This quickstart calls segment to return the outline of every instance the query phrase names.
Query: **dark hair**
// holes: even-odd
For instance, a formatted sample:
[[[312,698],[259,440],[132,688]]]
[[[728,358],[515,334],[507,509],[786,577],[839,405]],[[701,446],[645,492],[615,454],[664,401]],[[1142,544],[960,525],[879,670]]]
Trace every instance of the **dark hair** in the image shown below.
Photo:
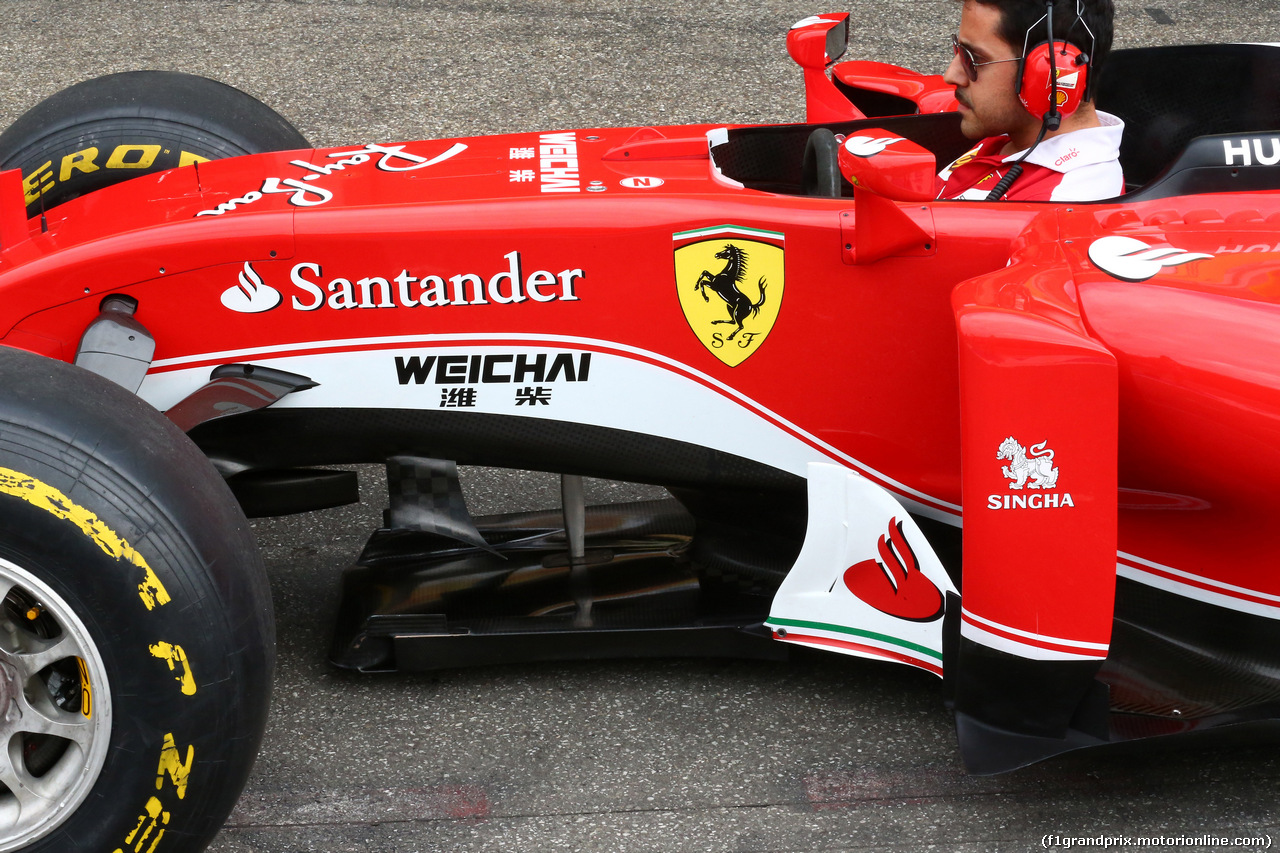
[[[1053,31],[1055,40],[1068,41],[1090,55],[1090,89],[1096,93],[1104,64],[1111,48],[1113,29],[1113,0],[1079,0],[1083,11],[1079,18],[1089,27],[1087,32],[1077,19],[1077,0],[1054,0]],[[1040,20],[1046,14],[1046,3],[1042,0],[974,0],[980,4],[997,8],[1002,15],[998,35],[1020,53],[1025,40],[1029,48],[1048,40],[1046,22]],[[1094,35],[1091,53],[1089,31]],[[1032,29],[1029,41],[1026,33]]]

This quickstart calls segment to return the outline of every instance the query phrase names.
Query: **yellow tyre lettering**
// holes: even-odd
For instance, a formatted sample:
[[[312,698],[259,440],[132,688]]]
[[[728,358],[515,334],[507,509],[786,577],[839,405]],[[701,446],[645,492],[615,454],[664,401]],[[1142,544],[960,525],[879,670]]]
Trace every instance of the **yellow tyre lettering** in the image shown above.
[[[59,174],[59,180],[65,182],[71,178],[73,169],[87,174],[98,170],[99,168],[94,162],[99,152],[98,147],[90,147],[62,157]]]
[[[157,772],[156,789],[162,790],[166,776],[171,780],[176,789],[178,798],[184,798],[194,757],[194,746],[188,745],[184,762],[171,732],[167,733],[164,738],[159,765]]]
[[[35,169],[24,180],[25,202],[29,204],[35,201],[42,195],[53,187],[54,183],[53,176],[51,172],[52,160]]]
[[[151,166],[160,152],[162,145],[120,145],[115,148],[104,166],[109,169],[145,169]]]
[[[136,826],[125,839],[124,847],[115,849],[114,853],[153,853],[158,845],[165,832],[163,826],[167,826],[170,820],[170,812],[164,811],[162,802],[155,797],[151,797],[146,804]],[[146,846],[149,840],[151,845]]]
[[[171,812],[165,809],[162,800],[155,796],[150,796],[135,826],[125,838],[122,846],[115,849],[112,853],[155,853],[171,819]],[[181,757],[172,733],[165,733],[156,782],[156,790],[162,790],[166,776],[175,784],[179,800],[184,798],[191,768],[194,762],[194,746],[188,746],[185,762]]]
[[[0,494],[16,497],[63,520],[73,523],[112,559],[127,561],[142,571],[142,582],[138,585],[139,596],[148,610],[168,604],[172,599],[143,556],[92,512],[69,499],[65,494],[35,478],[0,465]],[[156,853],[173,815],[158,796],[150,796],[134,826],[114,853]],[[163,791],[166,777],[171,782],[179,800],[184,800],[194,763],[194,745],[187,745],[184,756],[172,733],[166,733],[162,742],[156,777],[156,791]],[[153,657],[165,661],[184,695],[194,695],[198,688],[186,654],[181,645],[160,641],[147,648]],[[29,201],[34,200],[53,186],[50,160],[25,179]],[[77,658],[81,690],[80,712],[88,719],[93,716],[93,687],[85,660]],[[73,168],[87,173],[98,168],[93,162],[97,152],[90,148],[63,158],[63,171],[69,174]],[[144,168],[154,160],[160,146],[119,146],[113,156],[125,157],[121,149],[144,150],[138,162],[116,165],[125,168]]]
[[[92,686],[86,662],[81,658],[77,657],[81,688],[81,712],[84,717],[88,718],[92,718]]]
[[[208,162],[209,158],[204,157],[185,151],[180,152],[179,166],[184,166],[199,163]]]
[[[167,604],[171,599],[165,588],[143,557],[125,540],[117,535],[93,513],[71,501],[66,495],[34,478],[11,469],[0,467],[0,493],[17,497],[62,519],[74,523],[106,553],[117,560],[125,560],[143,571],[143,581],[138,585],[139,595],[148,610]]]
[[[193,675],[185,652],[181,646],[162,641],[148,647],[151,655],[166,662],[170,670],[177,673],[175,679],[181,684],[181,692],[185,695],[194,695],[197,689],[195,680]]]

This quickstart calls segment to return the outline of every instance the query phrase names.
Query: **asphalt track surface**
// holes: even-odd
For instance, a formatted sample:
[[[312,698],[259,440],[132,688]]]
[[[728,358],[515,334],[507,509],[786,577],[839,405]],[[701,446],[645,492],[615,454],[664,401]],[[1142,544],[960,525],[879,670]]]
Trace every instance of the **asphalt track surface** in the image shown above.
[[[376,477],[366,477],[364,505],[256,524],[273,582],[281,653],[270,726],[249,787],[212,849],[224,853],[597,850],[602,851],[788,851],[893,850],[1018,851],[1041,849],[1044,836],[1268,836],[1280,841],[1280,750],[1273,735],[1081,754],[995,778],[965,776],[936,680],[922,672],[819,654],[786,663],[659,661],[514,665],[428,675],[352,676],[329,667],[326,651],[340,574],[377,523],[382,500]],[[511,4],[481,0],[281,0],[277,2],[8,0],[0,8],[0,126],[63,86],[106,72],[150,68],[190,71],[226,81],[272,104],[317,145],[331,145],[523,130],[715,121],[771,122],[803,120],[801,82],[782,45],[789,24],[823,8],[795,2],[642,3],[548,0]],[[1212,41],[1280,41],[1280,4],[1273,0],[1118,0],[1118,46]],[[936,70],[945,62],[959,7],[954,0],[857,0],[849,55]],[[555,481],[547,476],[468,470],[466,495],[477,513],[558,503]],[[592,482],[589,498],[609,501],[633,494],[628,487]],[[1197,69],[1170,68],[1168,86]],[[1167,845],[1155,849],[1218,849],[1213,845]]]

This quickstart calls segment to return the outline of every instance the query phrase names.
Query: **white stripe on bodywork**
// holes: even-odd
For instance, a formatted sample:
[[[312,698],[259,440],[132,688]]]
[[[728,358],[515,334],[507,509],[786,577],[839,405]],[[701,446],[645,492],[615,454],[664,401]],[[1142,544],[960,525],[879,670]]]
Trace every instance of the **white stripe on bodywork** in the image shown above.
[[[1055,661],[1098,660],[1105,658],[1107,654],[1074,654],[1069,652],[1047,649],[1043,647],[1021,642],[989,632],[969,622],[962,622],[961,633],[963,637],[986,647],[1031,660]]]
[[[248,362],[304,375],[321,384],[316,388],[288,396],[276,404],[276,408],[372,408],[437,409],[441,387],[432,383],[401,386],[396,379],[395,356],[506,353],[548,353],[579,348],[592,352],[591,380],[586,383],[556,383],[551,406],[513,408],[491,399],[497,395],[479,394],[475,411],[536,417],[601,426],[684,441],[752,459],[803,477],[810,462],[841,462],[897,492],[913,512],[959,526],[960,507],[911,488],[863,464],[713,377],[659,354],[611,342],[570,336],[479,334],[344,339],[229,350],[155,361],[138,394],[163,411],[207,383],[211,364]],[[514,386],[480,386],[481,391]],[[319,349],[341,351],[304,354]]]
[[[1022,630],[988,619],[979,616],[964,608],[962,612],[965,617],[989,628],[1013,634],[1033,642],[1075,647],[1105,652],[1110,646],[1105,643],[1095,643],[1056,637]]]
[[[1117,574],[1121,577],[1182,597],[1240,612],[1280,620],[1280,597],[1200,576],[1151,561],[1120,551],[1118,557],[1125,562],[1117,563]],[[1187,583],[1148,571],[1144,571],[1143,566],[1186,579]],[[1252,601],[1242,596],[1263,599],[1265,601]]]

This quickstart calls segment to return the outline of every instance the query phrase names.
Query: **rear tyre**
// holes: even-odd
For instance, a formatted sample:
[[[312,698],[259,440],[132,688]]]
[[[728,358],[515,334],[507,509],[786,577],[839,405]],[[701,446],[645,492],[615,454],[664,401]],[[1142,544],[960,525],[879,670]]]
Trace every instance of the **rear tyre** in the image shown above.
[[[245,782],[264,730],[274,659],[274,631],[265,573],[251,532],[229,491],[207,460],[177,428],[135,396],[79,368],[13,350],[0,349],[0,622],[0,824],[0,851],[197,851],[203,849],[227,817]]]
[[[196,162],[253,153],[310,148],[309,143],[287,120],[250,95],[214,80],[175,72],[143,71],[121,73],[88,80],[70,87],[35,105],[0,136],[0,169],[22,169],[29,216],[95,190],[138,176]]]

